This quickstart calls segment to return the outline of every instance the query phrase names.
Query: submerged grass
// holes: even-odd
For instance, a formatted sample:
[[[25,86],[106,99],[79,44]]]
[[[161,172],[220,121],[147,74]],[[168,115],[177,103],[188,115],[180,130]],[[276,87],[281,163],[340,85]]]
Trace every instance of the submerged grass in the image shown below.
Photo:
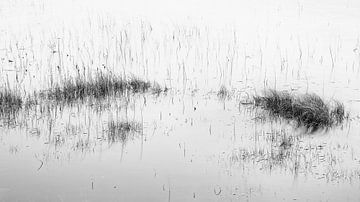
[[[127,92],[138,93],[145,93],[151,91],[158,94],[167,91],[167,88],[162,89],[159,84],[153,84],[148,81],[145,81],[135,77],[127,80],[123,79],[123,78],[110,75],[99,74],[92,78],[86,79],[81,77],[71,78],[66,80],[60,84],[57,84],[51,88],[47,90],[40,93],[40,97],[44,99],[51,100],[58,102],[72,102],[78,100],[83,100],[87,98],[91,98],[100,99],[104,98],[108,96],[112,96],[120,94]]]
[[[227,99],[231,97],[231,92],[223,85],[222,85],[219,90],[217,94],[218,98],[223,100]]]
[[[259,106],[268,111],[269,111],[271,116],[276,117],[280,117],[291,121],[295,121],[298,127],[304,126],[310,133],[314,132],[320,129],[326,129],[340,124],[349,116],[345,111],[343,104],[337,101],[334,101],[334,104],[329,103],[325,103],[318,95],[314,94],[293,95],[285,91],[280,91],[270,90],[265,92],[264,96],[254,96],[254,100],[255,106]]]
[[[13,114],[20,110],[22,107],[23,102],[22,98],[20,94],[14,91],[7,89],[0,91],[0,117],[3,117],[7,115]]]
[[[108,140],[110,143],[119,142],[126,143],[130,138],[134,137],[134,134],[140,132],[142,128],[141,124],[136,122],[121,122],[111,121],[109,122],[108,123],[108,131],[107,136],[108,134]]]

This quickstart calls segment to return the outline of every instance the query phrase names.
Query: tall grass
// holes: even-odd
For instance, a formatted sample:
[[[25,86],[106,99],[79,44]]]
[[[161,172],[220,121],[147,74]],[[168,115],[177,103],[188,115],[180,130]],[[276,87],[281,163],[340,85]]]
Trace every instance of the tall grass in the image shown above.
[[[294,121],[298,127],[304,126],[311,133],[316,131],[320,129],[325,129],[341,124],[348,116],[345,111],[343,104],[337,101],[334,101],[334,104],[329,103],[325,103],[318,95],[312,94],[294,95],[284,91],[269,90],[265,92],[264,96],[254,96],[254,100],[255,106],[258,106],[270,112],[270,115],[274,117],[280,117],[287,120]]]

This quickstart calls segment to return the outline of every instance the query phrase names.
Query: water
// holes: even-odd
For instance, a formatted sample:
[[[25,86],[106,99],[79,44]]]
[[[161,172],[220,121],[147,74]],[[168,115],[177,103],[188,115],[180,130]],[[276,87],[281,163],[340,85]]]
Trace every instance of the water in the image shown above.
[[[24,97],[34,90],[41,90],[70,76],[94,74],[99,68],[104,72],[128,76],[135,75],[171,87],[171,92],[157,96],[148,93],[113,97],[91,104],[78,102],[70,106],[47,102],[26,110],[21,110],[15,119],[3,119],[0,123],[0,201],[230,201],[234,200],[265,201],[294,200],[307,201],[358,201],[360,184],[359,109],[359,69],[357,12],[358,2],[347,1],[345,5],[337,1],[315,3],[300,1],[296,4],[278,1],[266,4],[252,3],[206,4],[202,2],[166,3],[158,1],[153,4],[138,2],[117,8],[113,2],[92,2],[85,6],[81,0],[68,3],[29,1],[25,3],[4,1],[1,5],[0,59],[2,88],[7,85],[20,91]],[[302,93],[315,92],[326,100],[339,99],[350,112],[350,121],[329,131],[307,134],[284,121],[269,121],[260,110],[239,103],[265,88],[274,88]],[[114,138],[109,133],[110,122],[134,122],[141,126],[135,131]],[[224,100],[216,97],[221,84],[230,89],[232,97]],[[151,7],[160,9],[155,16]],[[224,15],[215,19],[214,12]],[[245,12],[239,14],[236,5]],[[69,15],[64,15],[63,9],[68,9]],[[172,10],[174,15],[164,18]],[[284,141],[290,145],[281,146]]]

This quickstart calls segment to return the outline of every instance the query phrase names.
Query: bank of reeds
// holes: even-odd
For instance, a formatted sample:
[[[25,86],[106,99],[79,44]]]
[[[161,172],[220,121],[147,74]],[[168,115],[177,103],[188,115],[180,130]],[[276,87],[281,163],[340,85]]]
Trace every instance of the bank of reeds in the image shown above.
[[[261,107],[269,112],[272,117],[279,117],[290,121],[294,121],[297,127],[305,127],[309,133],[314,132],[320,129],[326,129],[340,124],[349,116],[345,111],[343,104],[337,101],[327,103],[316,94],[310,94],[294,95],[285,91],[267,90],[263,96],[254,96],[254,102],[255,106]]]

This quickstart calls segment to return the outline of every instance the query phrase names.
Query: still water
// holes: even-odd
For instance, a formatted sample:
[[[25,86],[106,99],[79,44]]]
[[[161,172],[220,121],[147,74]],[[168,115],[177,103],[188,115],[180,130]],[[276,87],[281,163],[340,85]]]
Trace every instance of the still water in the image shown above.
[[[207,4],[203,1],[178,3],[157,1],[152,4],[140,2],[116,6],[110,1],[85,3],[81,1],[58,2],[32,1],[5,1],[1,4],[0,51],[1,88],[19,89],[24,98],[33,91],[46,89],[52,84],[77,74],[90,75],[99,70],[123,76],[138,76],[171,88],[170,92],[158,96],[148,93],[109,97],[97,102],[77,102],[67,105],[45,101],[28,109],[23,109],[14,117],[2,117],[0,123],[0,201],[281,201],[360,201],[360,175],[360,130],[359,114],[360,106],[359,77],[360,73],[358,2],[349,0],[344,4],[338,1],[312,3],[307,1],[262,3],[234,2]],[[242,103],[267,88],[290,91],[296,93],[317,93],[326,100],[336,99],[344,103],[351,116],[342,126],[308,135],[301,129],[294,129],[292,123],[270,120],[259,110]],[[133,123],[136,127],[125,132],[112,128],[113,124]],[[226,86],[232,96],[222,100],[216,95],[221,86]],[[158,7],[160,12],[153,12]]]

